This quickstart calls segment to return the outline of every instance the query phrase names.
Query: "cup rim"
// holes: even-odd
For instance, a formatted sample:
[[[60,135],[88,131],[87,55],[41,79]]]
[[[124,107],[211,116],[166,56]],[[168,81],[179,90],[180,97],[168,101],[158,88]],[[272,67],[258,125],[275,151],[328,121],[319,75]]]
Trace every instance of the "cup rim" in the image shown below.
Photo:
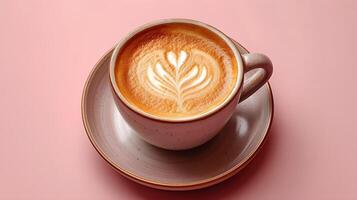
[[[162,19],[147,23],[137,28],[117,43],[111,57],[110,64],[110,79],[111,85],[116,95],[123,104],[130,109],[136,113],[144,117],[154,120],[177,123],[182,122],[187,122],[199,120],[210,116],[216,113],[222,109],[226,106],[238,95],[241,88],[244,77],[243,61],[242,60],[241,55],[234,43],[229,37],[222,32],[216,28],[212,26],[202,22],[196,20],[179,18],[172,18],[170,19]],[[233,53],[235,57],[237,64],[237,79],[233,89],[229,95],[224,101],[214,108],[208,111],[201,114],[188,117],[178,118],[169,118],[157,116],[149,113],[145,112],[129,102],[121,92],[117,84],[115,76],[115,70],[117,58],[120,51],[124,45],[133,37],[141,32],[153,27],[165,24],[172,24],[175,23],[179,23],[195,25],[209,30],[221,38],[229,47]]]

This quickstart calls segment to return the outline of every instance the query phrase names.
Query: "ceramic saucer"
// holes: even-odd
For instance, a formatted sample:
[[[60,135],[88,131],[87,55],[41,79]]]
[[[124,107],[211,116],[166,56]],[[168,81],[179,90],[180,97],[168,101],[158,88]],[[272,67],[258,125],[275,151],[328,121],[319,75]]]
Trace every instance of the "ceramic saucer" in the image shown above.
[[[271,89],[268,83],[242,103],[237,106],[234,115],[225,127],[217,136],[207,143],[194,149],[182,151],[171,151],[158,148],[151,145],[138,138],[134,132],[123,119],[117,109],[113,100],[109,78],[109,63],[113,48],[105,54],[98,62],[90,74],[85,85],[82,98],[82,118],[86,132],[91,142],[100,155],[115,169],[127,178],[139,183],[150,187],[168,190],[189,190],[207,187],[218,183],[232,176],[248,164],[262,146],[267,136],[273,117],[273,99]],[[236,44],[242,54],[248,52],[241,45]]]

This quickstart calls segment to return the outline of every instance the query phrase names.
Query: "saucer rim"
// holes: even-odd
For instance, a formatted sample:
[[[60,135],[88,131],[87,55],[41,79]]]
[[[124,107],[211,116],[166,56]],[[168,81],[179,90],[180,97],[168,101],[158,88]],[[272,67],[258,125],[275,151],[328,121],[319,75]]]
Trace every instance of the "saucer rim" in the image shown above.
[[[274,100],[272,91],[270,83],[268,81],[267,83],[270,94],[271,106],[271,112],[269,120],[269,124],[267,127],[263,139],[259,143],[255,150],[242,161],[235,165],[231,168],[220,174],[210,178],[185,184],[172,184],[162,183],[159,181],[148,180],[144,178],[138,176],[133,173],[126,170],[117,165],[102,151],[100,147],[92,136],[92,132],[90,128],[89,121],[87,117],[87,113],[86,109],[89,86],[93,79],[105,60],[110,59],[112,53],[114,49],[113,46],[110,50],[106,51],[104,55],[98,60],[89,74],[84,85],[83,90],[81,101],[81,112],[82,120],[85,130],[86,134],[94,148],[105,161],[114,169],[122,175],[127,178],[137,183],[150,187],[158,189],[167,190],[183,191],[188,190],[192,190],[199,189],[211,186],[221,182],[231,177],[236,174],[251,162],[257,154],[261,149],[265,142],[269,134],[273,120],[274,116]],[[247,52],[250,53],[247,49],[238,43],[237,44],[241,47]]]

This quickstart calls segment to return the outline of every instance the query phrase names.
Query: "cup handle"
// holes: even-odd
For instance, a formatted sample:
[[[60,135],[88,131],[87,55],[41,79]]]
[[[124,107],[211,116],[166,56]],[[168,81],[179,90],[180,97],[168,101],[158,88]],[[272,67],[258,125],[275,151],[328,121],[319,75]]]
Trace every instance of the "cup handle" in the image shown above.
[[[267,82],[271,76],[273,71],[273,66],[269,58],[266,56],[262,54],[256,53],[248,53],[242,55],[242,59],[244,64],[244,73],[248,73],[247,72],[254,69],[258,69],[253,75],[243,82],[243,89],[239,103],[240,102],[241,102],[248,98],[250,96],[255,92]]]

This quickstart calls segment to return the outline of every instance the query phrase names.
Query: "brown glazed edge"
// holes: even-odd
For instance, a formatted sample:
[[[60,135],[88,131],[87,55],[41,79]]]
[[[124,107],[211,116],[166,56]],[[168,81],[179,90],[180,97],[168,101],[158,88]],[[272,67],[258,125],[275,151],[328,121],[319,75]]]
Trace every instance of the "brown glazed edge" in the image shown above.
[[[90,130],[85,108],[86,102],[86,98],[88,90],[88,86],[93,76],[99,68],[99,64],[103,61],[114,48],[113,47],[105,53],[98,61],[94,66],[89,75],[85,83],[82,95],[81,102],[81,109],[82,121],[88,138],[93,146],[99,154],[111,167],[117,171],[122,175],[127,178],[135,182],[149,187],[163,190],[178,191],[183,191],[200,189],[208,187],[214,185],[223,181],[231,177],[248,165],[251,161],[257,154],[265,143],[272,125],[274,114],[274,100],[272,90],[269,82],[267,82],[271,96],[272,108],[272,113],[269,121],[269,125],[266,131],[265,135],[263,139],[260,143],[255,151],[244,161],[236,165],[226,172],[211,178],[200,181],[193,182],[188,184],[168,184],[147,180],[143,178],[139,177],[132,173],[120,168],[120,167],[115,165],[100,149],[91,135],[91,130]],[[241,45],[237,43],[238,44],[249,53],[250,52]]]

